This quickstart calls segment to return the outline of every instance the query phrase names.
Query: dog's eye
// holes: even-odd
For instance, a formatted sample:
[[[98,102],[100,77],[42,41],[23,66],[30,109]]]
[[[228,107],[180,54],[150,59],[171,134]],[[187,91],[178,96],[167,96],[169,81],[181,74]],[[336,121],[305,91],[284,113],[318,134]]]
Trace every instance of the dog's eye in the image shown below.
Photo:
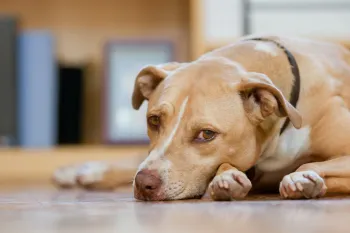
[[[195,141],[200,142],[204,142],[213,140],[217,134],[216,132],[209,130],[202,130],[198,135],[196,139],[195,140]]]
[[[148,119],[148,123],[150,127],[157,129],[160,125],[161,121],[160,122],[160,117],[158,116],[150,116]]]

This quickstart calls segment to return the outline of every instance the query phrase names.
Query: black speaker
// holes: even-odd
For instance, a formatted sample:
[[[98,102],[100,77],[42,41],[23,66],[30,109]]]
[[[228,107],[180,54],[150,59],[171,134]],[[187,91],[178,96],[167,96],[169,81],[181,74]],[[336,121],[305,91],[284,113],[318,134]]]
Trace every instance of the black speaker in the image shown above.
[[[78,144],[82,142],[82,128],[83,106],[83,94],[85,67],[59,65],[59,87],[58,110],[58,144]]]
[[[17,21],[15,18],[4,16],[0,17],[0,146],[8,146],[13,145],[18,143],[17,136],[17,120],[18,122],[17,113],[17,79],[16,74],[17,64],[16,58],[17,52]]]

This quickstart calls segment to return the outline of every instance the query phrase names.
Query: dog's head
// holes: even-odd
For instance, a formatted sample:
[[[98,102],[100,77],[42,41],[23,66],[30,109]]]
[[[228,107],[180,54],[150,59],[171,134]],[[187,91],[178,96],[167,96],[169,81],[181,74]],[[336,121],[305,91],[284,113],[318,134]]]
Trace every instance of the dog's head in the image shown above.
[[[223,163],[229,163],[240,170],[245,171],[254,165],[260,155],[264,141],[274,128],[279,117],[288,117],[294,126],[300,127],[301,119],[295,108],[286,100],[282,94],[264,74],[247,72],[236,63],[224,58],[203,58],[194,62],[186,64],[170,63],[157,66],[148,66],[141,70],[136,79],[132,102],[134,108],[138,109],[144,100],[148,100],[148,108],[147,117],[150,145],[149,156],[140,166],[134,181],[134,194],[137,199],[146,200],[170,200],[199,197],[204,194],[209,183],[219,166]]]

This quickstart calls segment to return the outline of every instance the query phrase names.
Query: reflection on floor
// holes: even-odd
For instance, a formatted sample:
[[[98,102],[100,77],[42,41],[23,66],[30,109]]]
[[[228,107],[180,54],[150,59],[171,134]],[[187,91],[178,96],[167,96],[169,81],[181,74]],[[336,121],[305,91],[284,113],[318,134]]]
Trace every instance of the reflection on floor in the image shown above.
[[[87,233],[116,232],[121,233],[148,232],[152,233],[183,232],[203,233],[210,232],[237,232],[241,233],[252,232],[284,233],[319,232],[350,232],[350,198],[337,198],[317,200],[283,201],[276,196],[270,197],[254,197],[248,200],[233,202],[213,202],[208,199],[170,202],[139,202],[134,200],[130,189],[121,190],[114,192],[87,192],[80,190],[59,190],[36,188],[20,188],[0,192],[0,232],[8,233],[29,232],[41,233],[62,232],[82,232]]]

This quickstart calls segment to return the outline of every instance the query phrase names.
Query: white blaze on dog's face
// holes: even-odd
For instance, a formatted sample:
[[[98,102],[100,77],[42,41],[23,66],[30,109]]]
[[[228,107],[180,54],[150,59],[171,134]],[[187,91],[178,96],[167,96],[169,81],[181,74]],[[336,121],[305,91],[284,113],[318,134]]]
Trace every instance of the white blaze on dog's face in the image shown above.
[[[140,165],[134,184],[135,198],[145,200],[168,200],[190,198],[202,196],[205,192],[208,184],[215,174],[218,167],[223,163],[229,163],[240,170],[244,171],[250,168],[259,157],[262,140],[256,126],[273,112],[280,115],[286,115],[286,111],[281,111],[278,98],[265,89],[273,88],[270,83],[257,82],[265,88],[255,91],[253,83],[263,76],[246,72],[238,65],[224,58],[205,58],[189,64],[168,64],[158,67],[149,67],[140,72],[136,80],[133,98],[133,105],[137,110],[145,99],[149,100],[147,118],[150,143],[149,157]],[[258,104],[251,98],[260,98]]]

